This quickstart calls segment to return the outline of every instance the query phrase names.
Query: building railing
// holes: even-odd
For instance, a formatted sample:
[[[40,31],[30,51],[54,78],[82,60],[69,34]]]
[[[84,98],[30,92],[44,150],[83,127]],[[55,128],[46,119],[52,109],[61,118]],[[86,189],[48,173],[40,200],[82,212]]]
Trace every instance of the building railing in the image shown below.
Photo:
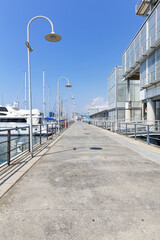
[[[10,165],[11,161],[18,157],[22,154],[25,153],[30,152],[30,145],[29,126],[23,126],[21,127],[0,129],[0,167],[1,167],[6,164]],[[39,146],[43,144],[44,142],[52,139],[55,134],[57,134],[58,129],[57,125],[51,123],[43,125],[37,124],[39,125],[33,125],[33,129],[36,127],[37,131],[33,133],[33,143],[34,147],[39,145]],[[15,135],[15,131],[25,129],[28,134],[25,133],[23,136],[22,133],[19,135]],[[60,131],[61,131],[65,128],[65,124],[64,122],[60,122]],[[67,128],[73,124],[73,121],[68,121],[67,124]]]
[[[146,121],[148,120],[133,122],[118,121],[114,121],[96,120],[92,120],[92,119],[88,121],[88,123],[98,127],[117,133],[121,135],[125,135],[127,137],[131,137],[145,141],[149,144],[159,145],[160,147],[160,120],[152,121]]]

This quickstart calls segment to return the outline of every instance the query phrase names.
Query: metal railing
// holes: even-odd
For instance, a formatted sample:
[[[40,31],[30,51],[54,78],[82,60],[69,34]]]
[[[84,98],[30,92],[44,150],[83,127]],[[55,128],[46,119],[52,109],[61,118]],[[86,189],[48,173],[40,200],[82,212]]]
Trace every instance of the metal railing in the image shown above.
[[[110,131],[115,132],[121,135],[125,135],[127,137],[131,137],[145,141],[149,144],[152,144],[160,146],[160,120],[154,121],[146,121],[148,120],[131,122],[119,121],[115,121],[97,120],[92,119],[88,121],[88,123],[98,127],[100,127]]]
[[[25,153],[30,152],[30,135],[29,126],[23,126],[21,127],[0,129],[0,167],[1,167],[6,164],[10,165],[11,161],[18,157],[22,154]],[[57,132],[58,127],[57,124],[49,123],[44,125],[37,124],[39,125],[33,125],[33,141],[34,147],[39,145],[39,146],[43,144],[46,141],[53,139],[53,136],[58,133]],[[60,131],[62,131],[65,127],[65,126],[64,122],[60,122]],[[67,127],[71,126],[72,122],[74,121],[68,121]],[[25,133],[21,132],[20,131],[25,128]],[[15,134],[15,129],[17,132],[17,134]]]

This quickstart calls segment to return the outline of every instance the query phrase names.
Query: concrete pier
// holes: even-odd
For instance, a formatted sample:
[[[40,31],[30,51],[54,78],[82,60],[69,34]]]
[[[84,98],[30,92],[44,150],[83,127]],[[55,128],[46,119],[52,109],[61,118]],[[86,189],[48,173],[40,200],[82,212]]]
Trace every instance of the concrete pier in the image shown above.
[[[154,147],[148,145],[107,131],[84,123],[75,123],[52,147],[48,147],[48,151],[44,154],[39,153],[40,158],[12,187],[0,200],[0,240],[14,240],[100,240],[159,240],[160,232],[160,163],[160,150]]]

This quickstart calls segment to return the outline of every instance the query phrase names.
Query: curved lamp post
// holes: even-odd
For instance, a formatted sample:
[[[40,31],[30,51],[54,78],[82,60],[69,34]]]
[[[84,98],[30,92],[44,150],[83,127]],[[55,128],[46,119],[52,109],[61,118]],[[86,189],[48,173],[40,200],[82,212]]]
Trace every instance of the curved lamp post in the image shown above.
[[[74,101],[73,104],[73,118],[75,115],[76,105]]]
[[[67,111],[67,95],[70,94],[71,96],[71,100],[72,100],[76,99],[74,98],[72,93],[71,92],[67,92],[69,93],[66,93],[65,98],[65,112],[66,110],[65,117],[65,127],[66,129],[66,125]]]
[[[30,147],[31,157],[33,157],[33,145],[32,128],[32,102],[31,85],[31,79],[30,62],[30,52],[34,51],[33,50],[30,45],[30,35],[29,28],[31,23],[36,19],[41,18],[46,20],[50,23],[51,27],[51,33],[47,34],[45,37],[45,39],[51,42],[56,42],[61,40],[61,36],[55,33],[54,31],[53,24],[50,19],[44,16],[37,16],[33,18],[29,21],[29,22],[27,26],[27,42],[25,42],[26,47],[27,45],[28,51],[28,73],[29,91],[29,101],[30,119]]]
[[[70,86],[69,79],[67,77],[63,76],[59,78],[58,81],[58,135],[59,133],[59,129],[60,115],[60,105],[59,92],[59,81],[63,79],[67,80],[68,84],[67,82],[67,85],[64,86],[69,88],[73,86],[71,84]]]

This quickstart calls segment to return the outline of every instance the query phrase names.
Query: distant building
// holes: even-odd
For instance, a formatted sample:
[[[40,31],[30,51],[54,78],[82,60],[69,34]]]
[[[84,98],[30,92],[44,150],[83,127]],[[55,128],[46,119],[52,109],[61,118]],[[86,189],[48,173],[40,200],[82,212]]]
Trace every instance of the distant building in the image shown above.
[[[99,108],[95,107],[90,107],[92,108],[89,108],[88,112],[89,116],[90,116],[99,112]]]
[[[106,110],[108,110],[108,106],[93,106],[89,108],[88,111],[88,115],[90,116],[103,111]]]
[[[108,120],[108,110],[105,110],[98,112],[91,115],[90,116],[91,119],[103,119]]]

